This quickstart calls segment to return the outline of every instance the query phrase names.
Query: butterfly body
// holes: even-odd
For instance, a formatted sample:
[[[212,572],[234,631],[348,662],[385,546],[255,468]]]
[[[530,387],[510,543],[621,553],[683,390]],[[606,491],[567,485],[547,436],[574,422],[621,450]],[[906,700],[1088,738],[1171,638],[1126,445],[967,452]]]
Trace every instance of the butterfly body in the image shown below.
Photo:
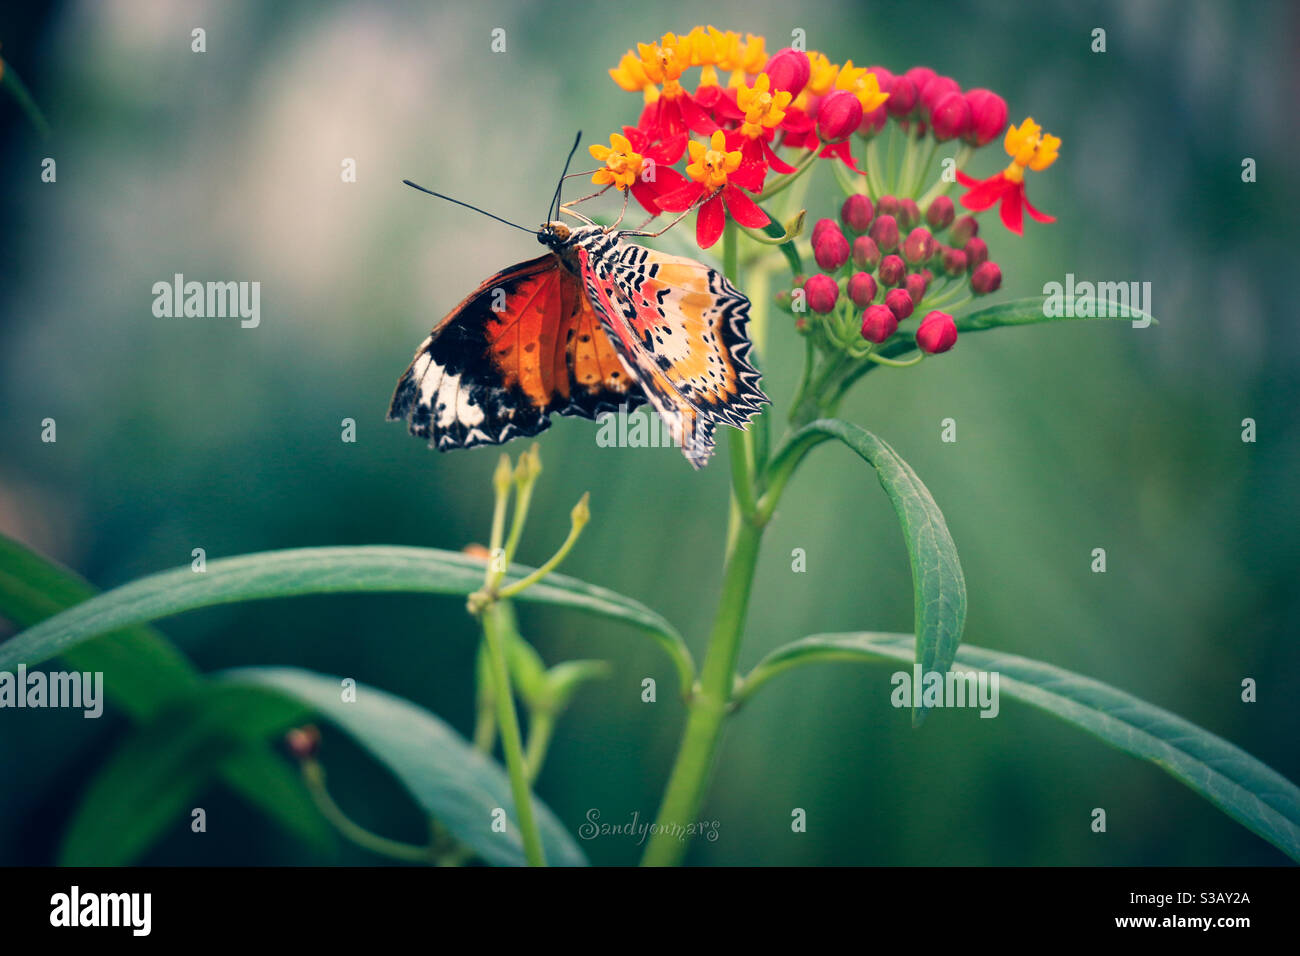
[[[388,418],[408,420],[411,432],[441,450],[501,443],[545,430],[553,413],[591,418],[648,401],[668,424],[689,462],[701,468],[714,450],[713,431],[718,422],[742,428],[767,400],[759,387],[759,373],[748,363],[748,300],[717,272],[694,260],[666,255],[625,241],[625,233],[591,224],[574,228],[555,221],[541,226],[536,237],[551,251],[491,276],[436,325],[397,384]]]

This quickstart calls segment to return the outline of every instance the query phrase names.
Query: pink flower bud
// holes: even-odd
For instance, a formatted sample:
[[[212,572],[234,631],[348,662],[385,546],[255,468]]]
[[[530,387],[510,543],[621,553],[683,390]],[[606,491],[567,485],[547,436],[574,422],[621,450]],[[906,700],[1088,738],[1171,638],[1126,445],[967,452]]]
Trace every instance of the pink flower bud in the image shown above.
[[[873,239],[868,236],[858,236],[852,244],[852,259],[854,264],[862,268],[874,268],[880,262],[881,252]]]
[[[888,292],[885,298],[884,303],[893,313],[899,321],[905,320],[912,314],[914,307],[914,302],[909,292],[904,288],[896,288]]]
[[[954,246],[963,247],[967,241],[978,234],[978,222],[972,215],[963,215],[955,220],[949,237]]]
[[[914,308],[920,304],[928,288],[929,282],[928,269],[926,273],[907,275],[904,286],[912,300]]]
[[[820,268],[827,272],[835,272],[848,261],[850,253],[850,246],[844,234],[837,228],[826,228],[813,243],[814,257]]]
[[[288,731],[285,736],[285,744],[291,755],[299,760],[307,760],[316,756],[319,751],[321,736],[319,730],[313,725],[305,725]]]
[[[781,90],[790,92],[796,98],[808,83],[811,73],[811,64],[806,53],[786,48],[773,55],[768,61],[764,70],[770,78],[770,86],[773,91]]]
[[[865,272],[856,272],[849,281],[848,288],[849,297],[857,308],[863,309],[870,305],[876,295],[877,287],[875,279],[869,274]]]
[[[942,267],[945,273],[950,276],[961,276],[967,271],[967,256],[963,250],[945,247],[942,254]]]
[[[912,83],[916,96],[913,106],[918,106],[921,93],[929,81],[937,77],[936,71],[928,67],[918,66],[907,70],[902,76]]]
[[[966,97],[971,113],[971,123],[965,137],[976,146],[982,146],[999,137],[1007,125],[1008,111],[1006,102],[998,95],[987,89],[975,89],[967,92]]]
[[[828,94],[821,102],[818,109],[817,124],[818,135],[823,142],[834,143],[845,139],[856,131],[863,118],[863,107],[855,94],[847,90],[836,90]]]
[[[811,241],[815,243],[823,231],[828,228],[839,229],[839,225],[834,219],[828,218],[820,218],[815,224],[811,236]]]
[[[876,209],[877,215],[882,215],[897,216],[901,208],[900,200],[896,197],[891,195],[884,195],[878,199]]]
[[[971,238],[963,247],[967,257],[968,266],[972,271],[988,260],[988,248],[984,240],[977,238]]]
[[[920,223],[922,217],[917,203],[911,198],[900,199],[900,208],[897,217],[900,229],[912,230]]]
[[[830,276],[818,273],[812,276],[805,282],[803,287],[807,300],[808,307],[813,311],[820,314],[830,313],[835,307],[840,292],[838,283]]]
[[[918,96],[918,89],[915,82],[907,75],[894,77],[889,90],[889,98],[884,105],[890,115],[899,118],[905,117],[911,114],[916,107]],[[885,91],[883,83],[880,88]]]
[[[919,349],[930,354],[937,354],[948,351],[955,344],[958,333],[952,316],[936,310],[928,313],[921,323],[916,334],[916,339]]]
[[[857,133],[864,139],[869,139],[882,131],[888,119],[886,104],[885,103],[868,113],[864,113],[863,118],[857,129]]]
[[[891,309],[884,305],[872,305],[864,311],[861,329],[861,334],[864,339],[877,344],[882,343],[888,339],[896,332],[899,320]]]
[[[1002,275],[999,267],[995,262],[987,261],[979,265],[971,275],[971,287],[975,294],[980,295],[989,294],[1001,287]]]
[[[878,215],[870,227],[869,234],[881,251],[887,253],[897,248],[899,241],[899,227],[893,215]],[[884,201],[885,196],[881,201],[882,206]]]
[[[908,262],[915,265],[928,261],[934,255],[936,244],[934,238],[928,230],[923,227],[917,227],[911,231],[903,244],[903,255]]]
[[[943,142],[966,135],[970,127],[971,119],[970,108],[964,95],[958,90],[944,94],[935,100],[931,110],[931,125],[936,141]]]
[[[869,228],[874,215],[874,211],[871,200],[865,194],[855,194],[848,197],[843,204],[841,210],[841,219],[843,223],[856,233],[861,234],[866,233]]]
[[[919,98],[922,115],[929,119],[937,102],[950,92],[960,92],[960,86],[952,78],[944,76],[936,76],[920,88],[920,94]]]
[[[905,263],[898,255],[887,255],[882,259],[877,271],[877,276],[882,284],[888,286],[897,286],[902,282],[905,272]]]
[[[932,201],[926,212],[926,220],[935,231],[941,231],[953,223],[955,216],[955,209],[953,201],[948,196],[940,196]]]

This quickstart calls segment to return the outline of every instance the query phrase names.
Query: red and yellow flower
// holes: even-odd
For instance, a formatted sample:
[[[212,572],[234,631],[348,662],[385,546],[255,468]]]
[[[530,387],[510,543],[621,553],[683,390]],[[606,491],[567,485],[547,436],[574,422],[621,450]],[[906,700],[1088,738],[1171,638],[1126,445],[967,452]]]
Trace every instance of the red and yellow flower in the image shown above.
[[[761,228],[769,223],[769,218],[743,190],[758,192],[761,188],[762,168],[745,161],[734,132],[730,143],[726,133],[719,129],[712,134],[708,145],[695,141],[688,142],[690,161],[685,169],[690,181],[679,188],[659,195],[658,204],[664,211],[683,212],[698,204],[697,241],[701,248],[708,248],[716,242],[723,232],[728,215],[740,225],[752,228]]]
[[[983,211],[1000,201],[1000,215],[1003,223],[1012,233],[1022,234],[1023,211],[1027,211],[1037,222],[1050,223],[1055,221],[1054,217],[1037,211],[1028,201],[1024,183],[1024,170],[1042,171],[1051,166],[1057,158],[1061,141],[1058,137],[1043,133],[1041,127],[1030,118],[1026,118],[1018,127],[1013,125],[1008,128],[1004,140],[1004,148],[1013,161],[1004,170],[982,181],[957,171],[958,180],[968,190],[960,199],[963,206],[973,211]]]

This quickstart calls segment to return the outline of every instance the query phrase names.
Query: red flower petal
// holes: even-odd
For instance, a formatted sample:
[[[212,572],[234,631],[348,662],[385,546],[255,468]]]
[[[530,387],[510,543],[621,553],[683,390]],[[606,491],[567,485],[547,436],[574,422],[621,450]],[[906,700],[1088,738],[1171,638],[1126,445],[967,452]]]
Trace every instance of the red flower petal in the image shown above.
[[[728,174],[728,181],[755,193],[761,192],[767,171],[766,163],[759,161],[744,162],[734,171]]]
[[[674,99],[678,102],[682,119],[692,131],[706,136],[718,129],[717,123],[696,102],[689,94],[684,92]]]
[[[690,208],[706,191],[702,183],[691,182],[674,189],[667,189],[657,194],[656,200],[660,208],[666,211],[681,212]]]
[[[1056,221],[1054,217],[1036,210],[1030,203],[1027,197],[1027,194],[1022,188],[1021,193],[1021,197],[1024,207],[1035,220],[1042,223],[1052,223]]]
[[[1022,235],[1022,213],[1023,183],[1019,188],[1015,188],[1004,191],[1001,201],[1000,210],[1001,219],[1005,227],[1010,231],[1018,235]]]
[[[657,200],[656,183],[646,183],[637,178],[630,187],[631,194],[646,211],[652,215],[657,215],[662,211]]]
[[[981,181],[977,180],[962,171],[962,170],[958,169],[954,172],[959,183],[964,186],[971,187],[979,185]]]
[[[712,246],[722,234],[725,225],[726,213],[720,194],[716,194],[699,209],[697,224],[697,242],[702,249],[706,249]]]
[[[713,112],[721,119],[740,121],[745,118],[745,114],[737,105],[735,89],[729,88],[722,91],[713,107]]]
[[[735,186],[729,184],[723,188],[721,194],[728,212],[735,221],[741,225],[751,228],[762,228],[768,224],[770,220],[766,213],[751,200],[745,193]]]
[[[850,149],[850,140],[846,139],[838,143],[826,146],[819,154],[821,158],[837,158],[843,161],[853,171],[860,174],[864,172],[857,166]]]
[[[762,149],[764,157],[770,168],[779,173],[786,174],[795,172],[795,167],[787,163],[778,156],[767,142],[762,142]]]
[[[973,181],[967,185],[971,186],[968,192],[961,197],[960,202],[964,207],[973,211],[982,211],[989,208],[1009,191],[1014,191],[1014,184],[1005,178],[1001,172],[983,181]]]

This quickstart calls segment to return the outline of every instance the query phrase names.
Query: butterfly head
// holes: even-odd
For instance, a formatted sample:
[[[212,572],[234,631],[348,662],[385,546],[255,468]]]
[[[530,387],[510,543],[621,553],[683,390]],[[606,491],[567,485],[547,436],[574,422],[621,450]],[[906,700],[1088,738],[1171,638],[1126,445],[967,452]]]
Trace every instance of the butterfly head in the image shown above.
[[[570,239],[571,231],[565,223],[557,221],[542,224],[537,231],[538,242],[553,248],[563,245]]]

